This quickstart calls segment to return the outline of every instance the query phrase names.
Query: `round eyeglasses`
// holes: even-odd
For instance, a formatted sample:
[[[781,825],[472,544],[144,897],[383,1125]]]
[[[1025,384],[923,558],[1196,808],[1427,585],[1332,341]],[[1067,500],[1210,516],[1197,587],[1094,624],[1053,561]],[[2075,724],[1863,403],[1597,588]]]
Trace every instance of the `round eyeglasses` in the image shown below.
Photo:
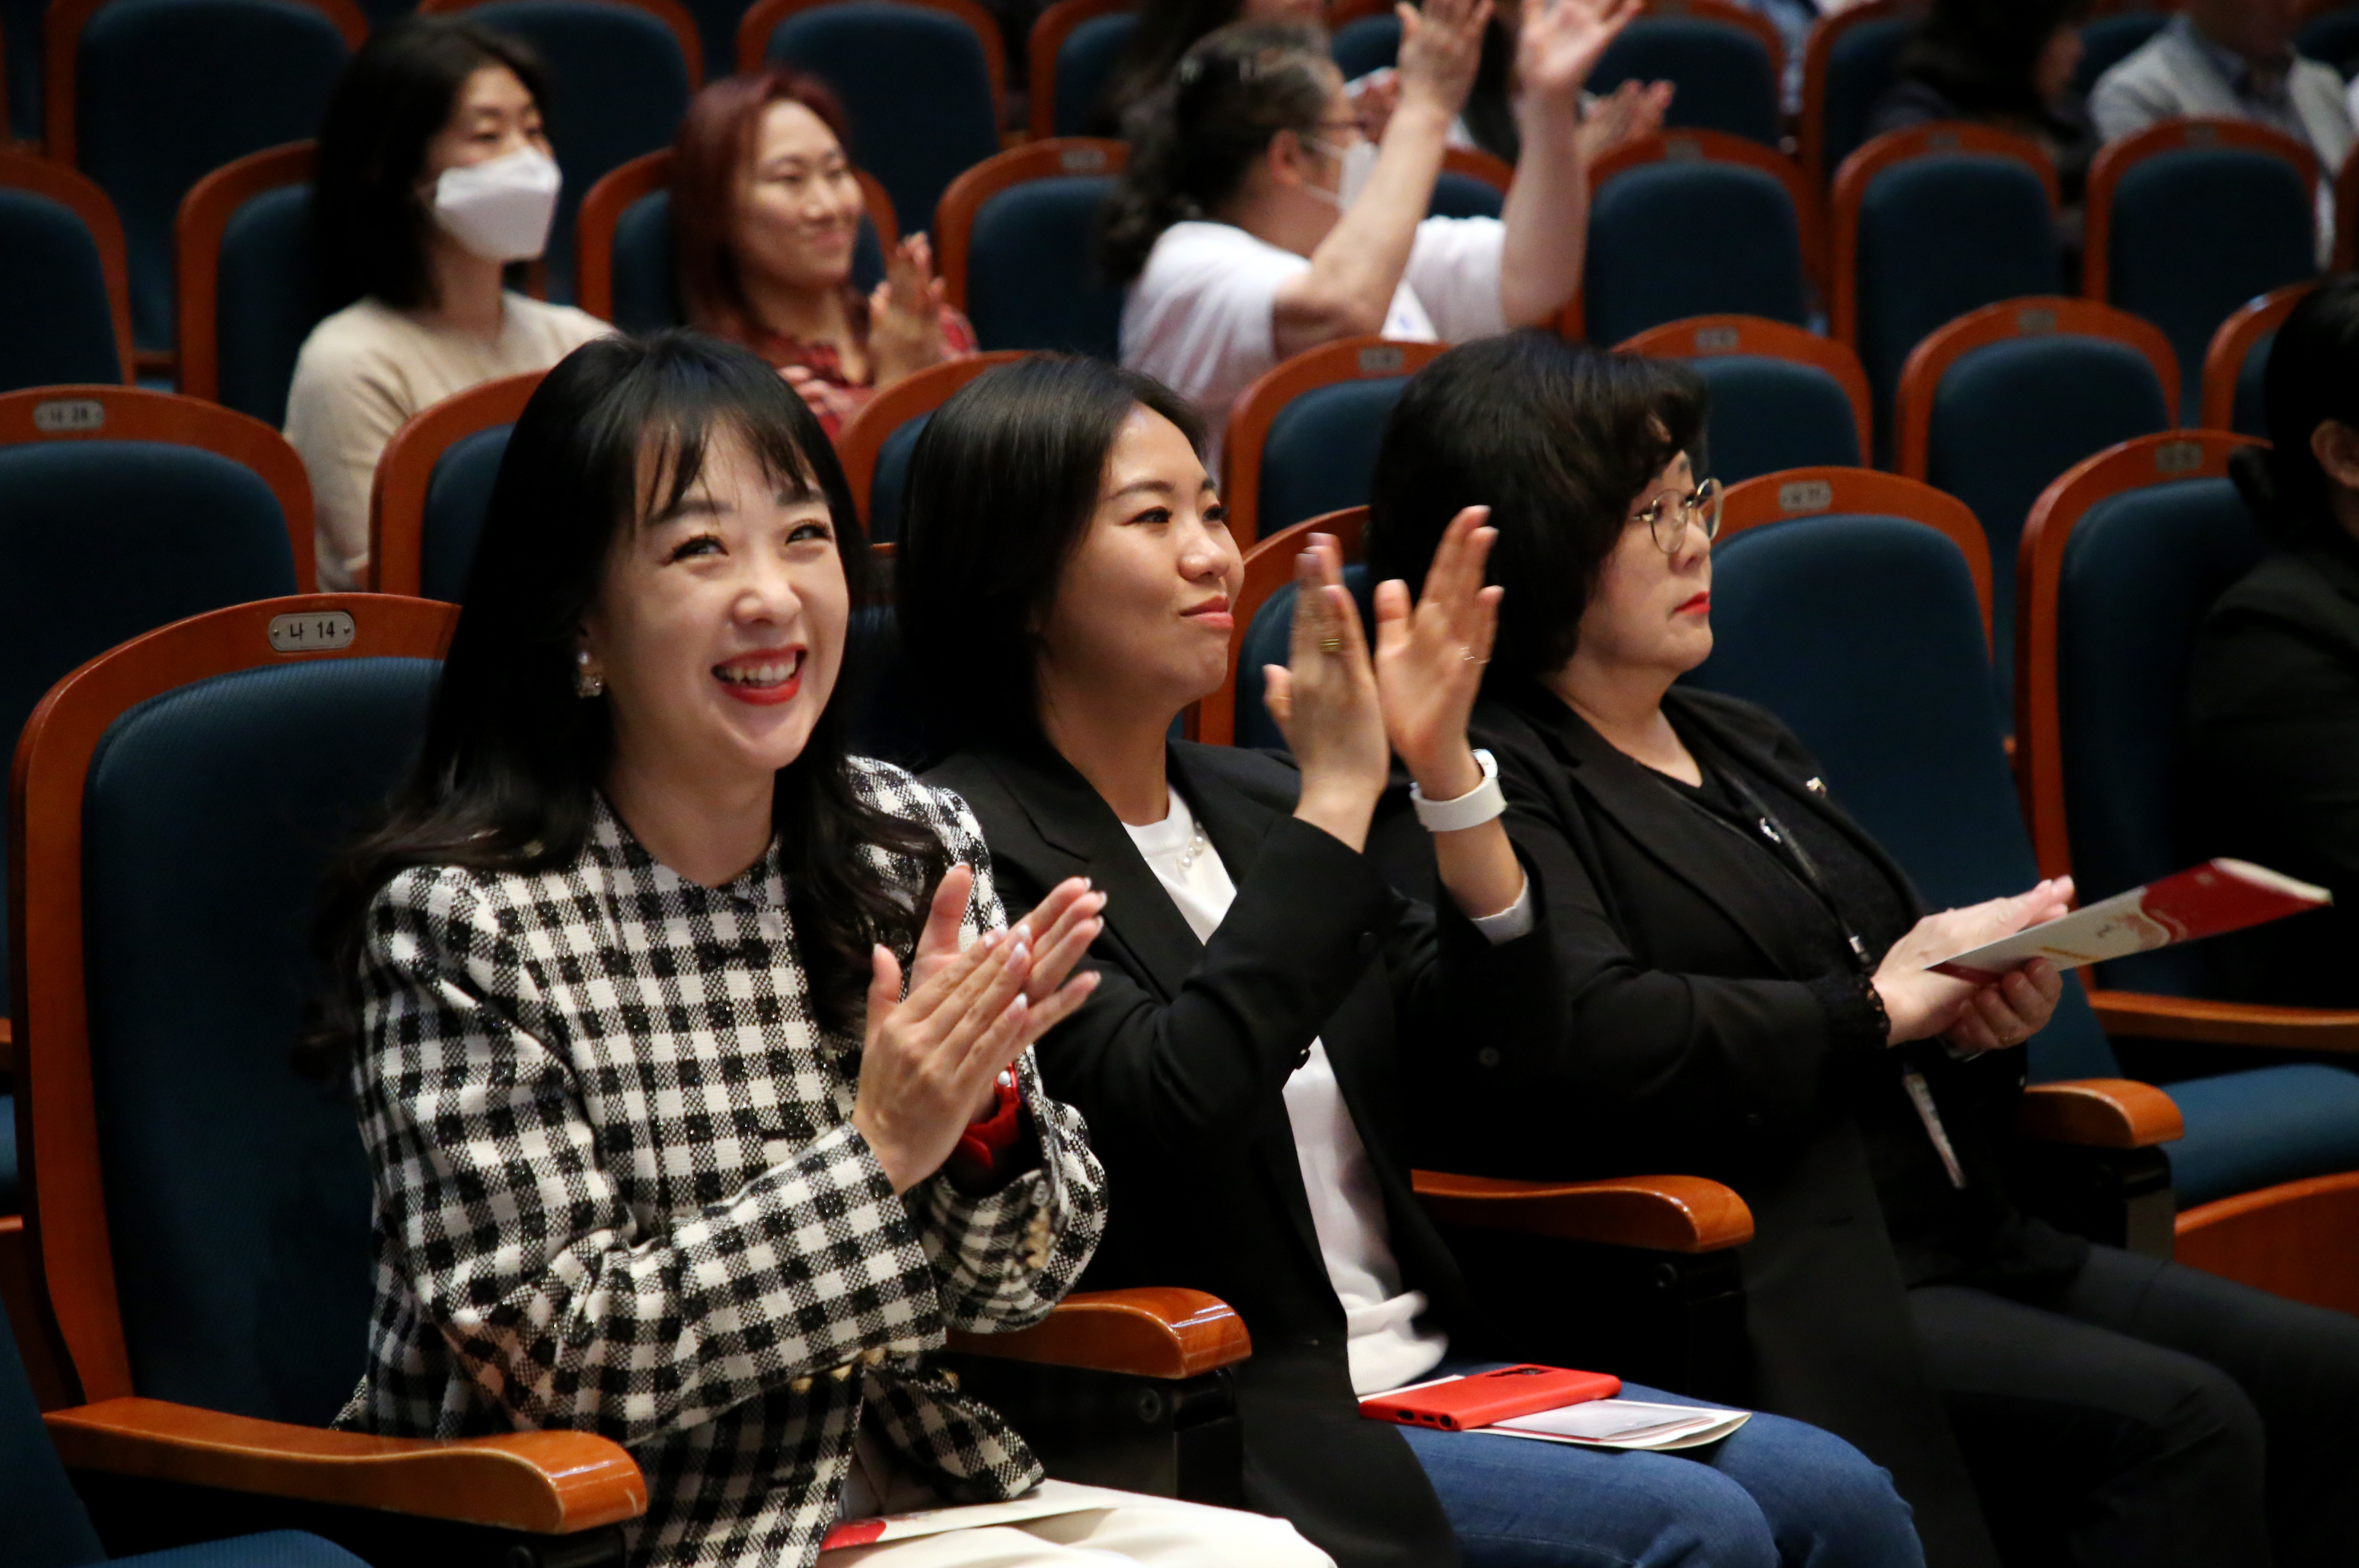
[[[1724,490],[1718,480],[1707,478],[1685,496],[1662,495],[1633,515],[1633,521],[1645,524],[1657,546],[1666,554],[1675,556],[1683,546],[1689,527],[1701,527],[1708,543],[1717,536],[1724,499]]]

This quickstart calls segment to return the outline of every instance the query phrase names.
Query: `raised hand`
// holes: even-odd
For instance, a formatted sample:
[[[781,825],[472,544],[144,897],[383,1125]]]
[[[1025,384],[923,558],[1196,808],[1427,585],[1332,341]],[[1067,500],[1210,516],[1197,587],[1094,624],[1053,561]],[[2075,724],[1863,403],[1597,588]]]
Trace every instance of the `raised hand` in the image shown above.
[[[1375,592],[1376,645],[1375,670],[1382,716],[1390,743],[1429,799],[1451,800],[1479,786],[1481,776],[1467,741],[1467,725],[1491,653],[1504,589],[1484,584],[1485,561],[1498,533],[1487,525],[1488,507],[1469,507],[1453,518],[1438,546],[1420,599],[1412,610],[1406,583],[1396,579],[1379,585]]]
[[[1357,611],[1341,580],[1341,548],[1333,535],[1316,534],[1298,561],[1296,602],[1288,666],[1265,665],[1266,702],[1302,771],[1301,797],[1295,816],[1323,828],[1355,849],[1360,848],[1389,771],[1389,750],[1375,678]]]
[[[1403,27],[1397,69],[1400,100],[1420,99],[1454,117],[1462,109],[1479,67],[1484,32],[1492,13],[1491,0],[1428,0],[1422,11],[1402,1],[1396,8]]]
[[[1940,1035],[1961,1024],[1972,1006],[1987,1028],[1991,1044],[2018,1044],[2045,1022],[2055,1002],[2045,980],[2036,971],[2045,968],[2053,979],[2053,967],[2039,962],[1987,988],[1940,974],[1927,967],[2061,915],[2069,910],[2073,890],[2070,878],[2042,881],[2022,894],[1926,916],[1886,954],[1873,980],[1891,1021],[1890,1044]],[[1996,992],[2005,1011],[1984,1015],[1978,993]],[[1965,1049],[1984,1049],[1982,1033],[1958,1042]],[[2028,1028],[2020,1027],[2033,1014],[2038,1021]]]
[[[1516,44],[1516,81],[1527,97],[1564,104],[1572,103],[1607,47],[1642,10],[1642,0],[1549,0],[1545,4],[1527,5]]]
[[[1585,161],[1593,163],[1622,146],[1658,134],[1673,97],[1672,82],[1639,83],[1636,79],[1625,81],[1612,93],[1589,105],[1580,124],[1576,141]]]
[[[921,232],[905,237],[886,257],[887,276],[871,295],[868,348],[874,388],[880,390],[942,361],[946,355],[940,327],[941,313],[947,302],[946,285],[934,276],[929,238]]]

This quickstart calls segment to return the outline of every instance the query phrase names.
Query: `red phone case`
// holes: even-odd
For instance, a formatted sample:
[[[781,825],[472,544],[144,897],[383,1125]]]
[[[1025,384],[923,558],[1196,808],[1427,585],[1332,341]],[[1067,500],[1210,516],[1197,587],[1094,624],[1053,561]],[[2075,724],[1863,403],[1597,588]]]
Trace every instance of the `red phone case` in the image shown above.
[[[1615,1376],[1523,1364],[1503,1368],[1420,1388],[1368,1397],[1360,1402],[1364,1417],[1454,1431],[1471,1430],[1524,1414],[1616,1396],[1622,1385]]]

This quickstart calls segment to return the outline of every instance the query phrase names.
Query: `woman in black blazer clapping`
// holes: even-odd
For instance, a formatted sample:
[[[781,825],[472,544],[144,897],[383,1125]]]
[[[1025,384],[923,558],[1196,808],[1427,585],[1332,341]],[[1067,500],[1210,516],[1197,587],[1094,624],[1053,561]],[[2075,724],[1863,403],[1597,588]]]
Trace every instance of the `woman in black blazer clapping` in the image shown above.
[[[1978,1499],[2012,1549],[2092,1564],[2347,1563],[2359,1545],[2359,1322],[2060,1233],[2015,1209],[2000,1181],[2001,1147],[2025,1078],[2021,1044],[2048,1022],[2061,981],[2045,962],[1979,989],[1925,966],[2063,911],[2070,884],[1928,915],[1902,870],[1830,798],[1830,784],[1791,730],[1756,706],[1674,685],[1711,652],[1710,594],[1718,492],[1690,471],[1704,412],[1702,387],[1683,370],[1527,334],[1453,350],[1413,380],[1388,421],[1367,533],[1372,571],[1414,579],[1459,509],[1486,504],[1498,535],[1491,568],[1510,593],[1472,732],[1496,755],[1511,837],[1534,873],[1562,986],[1556,1038],[1510,1037],[1482,1091],[1500,1175],[1561,1177],[1666,1164],[1728,1181],[1753,1206],[1757,1233],[1742,1255],[1757,1404],[1830,1427],[1894,1471],[1937,1566],[1996,1562]],[[1420,886],[1421,835],[1386,828],[1378,849],[1407,886]]]
[[[1422,604],[1394,583],[1377,591],[1378,648],[1372,661],[1331,538],[1304,556],[1289,665],[1271,671],[1272,701],[1296,762],[1168,740],[1174,717],[1223,683],[1240,568],[1189,407],[1152,380],[1084,361],[1030,360],[980,377],[935,414],[913,457],[897,572],[911,661],[958,750],[929,780],[956,790],[975,811],[1009,896],[1084,874],[1108,897],[1091,1000],[1043,1043],[1048,1083],[1085,1114],[1114,1192],[1108,1236],[1088,1282],[1162,1281],[1215,1292],[1242,1313],[1256,1346],[1237,1382],[1249,1502],[1286,1517],[1348,1567],[1496,1563],[1908,1563],[1919,1558],[1907,1514],[1886,1478],[1843,1444],[1794,1423],[1757,1418],[1705,1462],[1397,1428],[1359,1418],[1354,1398],[1461,1368],[1475,1319],[1457,1268],[1409,1190],[1409,1167],[1439,1144],[1475,1057],[1495,1048],[1537,1052],[1554,1035],[1552,945],[1464,727],[1495,624],[1499,590],[1481,587],[1490,534],[1470,512],[1436,542]],[[1431,909],[1395,893],[1361,849],[1397,748],[1419,784],[1444,894]]]

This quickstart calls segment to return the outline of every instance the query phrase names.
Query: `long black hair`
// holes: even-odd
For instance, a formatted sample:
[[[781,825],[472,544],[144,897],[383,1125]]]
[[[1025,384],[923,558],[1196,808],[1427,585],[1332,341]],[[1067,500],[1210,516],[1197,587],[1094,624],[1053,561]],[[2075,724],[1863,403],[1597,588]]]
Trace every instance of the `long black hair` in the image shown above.
[[[2035,79],[2038,61],[2056,32],[2087,14],[2093,0],[1935,0],[1931,11],[1905,46],[1896,66],[1899,75],[1926,81],[1964,114],[2002,116],[2035,123],[2049,120],[2055,110],[2041,95]]]
[[[1125,419],[1141,406],[1171,421],[1201,454],[1205,438],[1201,418],[1185,400],[1149,376],[1093,360],[1040,354],[995,368],[965,385],[934,414],[912,450],[895,566],[901,636],[919,686],[931,703],[928,737],[944,755],[975,738],[994,736],[1026,741],[1038,737],[1038,634],[1052,608],[1064,566],[1086,533],[1096,506],[1110,451]]]
[[[1110,280],[1124,284],[1138,276],[1161,233],[1177,222],[1203,218],[1238,191],[1249,168],[1280,131],[1313,135],[1339,82],[1322,37],[1308,27],[1275,22],[1241,22],[1217,29],[1188,49],[1168,81],[1140,104],[1129,122],[1132,147],[1124,179],[1105,207],[1098,256]]]
[[[403,310],[434,304],[426,249],[432,216],[417,191],[429,143],[449,121],[462,88],[476,70],[503,66],[516,75],[545,116],[550,103],[547,74],[536,55],[522,42],[446,16],[407,18],[374,34],[346,64],[329,103],[319,140],[311,215],[322,307],[332,310],[367,296]]]
[[[1468,505],[1487,504],[1498,535],[1487,564],[1490,581],[1507,583],[1490,673],[1535,677],[1562,667],[1577,647],[1580,623],[1603,568],[1623,535],[1629,507],[1675,456],[1696,448],[1708,407],[1702,380],[1676,363],[1566,343],[1554,334],[1527,330],[1453,348],[1410,379],[1386,420],[1373,478],[1365,544],[1372,581],[1400,578],[1418,592],[1451,518]]]
[[[2330,499],[2334,482],[2318,461],[2310,441],[2320,425],[2335,420],[2359,430],[2359,275],[2345,274],[2321,284],[2295,308],[2277,333],[2265,373],[2264,394],[2270,449],[2245,448],[2231,458],[2231,470],[2240,490],[2267,531],[2281,543],[2296,543],[2313,531],[2335,527]]]
[[[826,500],[853,603],[870,588],[869,555],[840,464],[815,416],[769,365],[747,350],[678,330],[642,340],[604,338],[576,350],[549,373],[517,419],[494,486],[459,619],[434,697],[420,757],[382,821],[356,843],[330,878],[321,942],[341,992],[321,1044],[341,1053],[357,1038],[361,964],[368,904],[392,878],[412,866],[454,866],[491,871],[535,871],[567,866],[583,851],[614,742],[606,700],[576,694],[577,635],[622,538],[678,503],[696,482],[715,440],[739,438],[785,492]],[[905,947],[916,917],[885,885],[864,847],[919,860],[931,882],[946,867],[946,852],[929,830],[868,805],[856,792],[846,750],[844,702],[830,701],[796,761],[777,773],[773,808],[789,904],[818,1017],[829,1029],[852,1030],[862,1013],[874,943]],[[855,677],[848,648],[839,692]]]
[[[1145,0],[1136,14],[1136,23],[1090,114],[1092,135],[1121,135],[1127,113],[1166,83],[1187,49],[1211,32],[1242,18],[1245,0]]]

